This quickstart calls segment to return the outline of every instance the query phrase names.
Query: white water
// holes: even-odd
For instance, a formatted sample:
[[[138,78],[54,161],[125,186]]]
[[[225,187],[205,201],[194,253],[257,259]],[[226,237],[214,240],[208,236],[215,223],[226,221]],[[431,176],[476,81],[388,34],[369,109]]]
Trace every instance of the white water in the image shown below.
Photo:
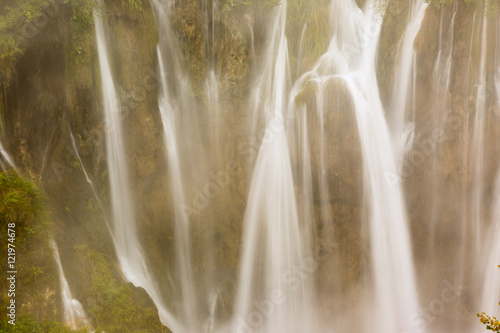
[[[122,131],[121,115],[118,100],[110,67],[106,41],[104,22],[100,14],[95,13],[94,17],[97,40],[101,74],[104,111],[105,115],[107,156],[113,224],[112,229],[112,236],[120,267],[126,279],[136,286],[144,288],[156,304],[161,322],[174,330],[180,331],[177,322],[166,308],[162,301],[159,293],[147,266],[142,248],[137,237],[135,213],[133,207],[129,178]]]
[[[294,182],[290,161],[290,154],[283,121],[285,113],[288,88],[287,80],[289,71],[287,42],[284,32],[286,17],[286,0],[274,11],[267,42],[261,75],[253,88],[252,98],[257,100],[253,101],[253,117],[264,119],[266,126],[266,135],[262,141],[256,163],[254,167],[244,220],[243,246],[240,264],[239,280],[234,310],[232,332],[318,332],[317,321],[314,316],[316,312],[312,284],[314,276],[310,266],[316,264],[312,257],[308,257],[310,250],[310,240],[302,235],[294,189]],[[254,121],[254,133],[257,122]]]
[[[375,63],[380,27],[377,17],[369,5],[364,14],[357,6],[353,0],[332,2],[332,31],[334,35],[328,51],[320,60],[311,73],[306,73],[304,77],[317,84],[317,108],[321,120],[327,110],[322,110],[321,103],[326,83],[334,77],[340,78],[345,84],[350,93],[355,110],[361,144],[365,177],[365,200],[368,205],[368,218],[373,274],[373,300],[369,306],[372,317],[368,319],[370,323],[363,331],[388,332],[416,332],[417,328],[408,326],[411,315],[417,312],[419,305],[416,288],[414,268],[404,200],[399,182],[393,181],[391,176],[396,175],[396,161],[390,134],[380,99],[375,71]],[[354,48],[348,44],[367,31],[371,32],[361,47]]]
[[[410,1],[409,8],[409,22],[407,26],[402,40],[398,62],[395,68],[395,77],[392,92],[392,98],[390,104],[391,121],[390,126],[394,142],[397,160],[402,160],[408,148],[412,146],[414,126],[411,121],[407,121],[407,112],[409,104],[407,95],[411,94],[410,86],[413,80],[411,79],[414,62],[414,55],[413,46],[421,26],[428,3],[423,0]]]
[[[219,169],[222,167],[220,159],[221,155],[220,147],[221,145],[221,139],[220,135],[222,131],[222,112],[219,99],[219,88],[218,90],[219,81],[213,69],[212,68],[206,81],[205,88],[207,96],[207,115],[209,127],[210,149],[211,156],[216,156],[216,164],[215,169]]]
[[[57,245],[53,239],[50,243],[54,253],[54,257],[57,263],[60,281],[61,289],[61,297],[63,302],[64,312],[64,322],[73,329],[85,328],[90,328],[91,325],[89,320],[82,305],[78,300],[73,298],[68,284],[64,274],[59,254]]]
[[[498,318],[500,294],[500,241],[500,171],[497,171],[495,186],[493,196],[492,220],[487,232],[482,233],[484,241],[482,245],[482,251],[483,257],[482,264],[480,268],[484,274],[482,286],[482,295],[479,307],[477,312],[484,312],[488,315]],[[500,48],[498,43],[495,49],[494,74],[494,90],[496,94],[496,106],[500,108]],[[500,38],[500,20],[496,20],[496,37]]]
[[[175,258],[175,268],[176,283],[171,286],[175,289],[174,298],[176,317],[182,325],[185,332],[203,331],[211,317],[210,311],[202,312],[207,307],[212,307],[213,297],[210,293],[205,293],[199,284],[207,277],[194,274],[193,247],[190,230],[194,218],[190,210],[193,205],[193,200],[189,200],[193,188],[207,186],[207,159],[205,159],[205,150],[209,151],[216,160],[218,155],[219,137],[220,130],[218,126],[220,120],[218,102],[217,79],[215,73],[211,72],[207,80],[208,106],[205,116],[199,113],[194,98],[189,77],[184,70],[178,42],[169,21],[170,10],[174,7],[172,1],[151,0],[159,32],[159,41],[157,52],[161,82],[159,91],[158,104],[162,121],[170,189],[174,208]],[[204,116],[208,123],[215,125],[207,130],[208,144],[202,141],[200,132],[206,129],[197,126],[198,116]],[[210,201],[200,208],[200,216],[206,217]],[[212,256],[209,248],[202,254],[209,262]],[[208,27],[206,33],[208,39]]]
[[[389,131],[384,115],[384,111],[380,99],[375,71],[375,59],[378,42],[378,38],[374,38],[363,54],[360,67],[343,77],[351,93],[355,108],[363,155],[365,176],[366,196],[369,203],[369,212],[370,234],[375,285],[375,304],[377,322],[375,332],[396,332],[400,331],[417,332],[416,328],[410,327],[408,322],[412,314],[416,313],[419,307],[419,303],[417,295],[411,245],[402,190],[399,183],[391,183],[383,176],[389,173],[396,172],[396,163]],[[368,8],[367,19],[372,19]]]
[[[3,120],[2,118],[3,116],[0,112],[0,167],[2,170],[6,170],[10,168],[16,169],[15,165],[13,161],[4,147],[2,143],[2,139],[3,141],[5,137],[5,130]]]
[[[91,188],[94,197],[98,203],[101,210],[103,214],[105,214],[105,210],[102,202],[100,199],[96,189],[94,183],[90,178],[87,172],[79,153],[77,148],[75,139],[72,133],[70,133],[72,145],[75,153],[80,164],[85,177],[87,182]],[[104,219],[108,228],[110,228],[109,224],[106,217],[104,217]]]
[[[472,212],[471,216],[473,223],[473,227],[469,229],[470,234],[467,237],[471,237],[475,246],[471,250],[479,254],[480,241],[483,207],[483,193],[484,155],[484,141],[486,102],[486,65],[488,30],[488,19],[485,15],[482,19],[481,38],[481,53],[478,77],[476,85],[477,92],[472,145],[472,158],[474,162],[473,167],[473,185],[474,183],[472,198]]]
[[[480,307],[477,312],[484,312],[489,315],[498,317],[497,312],[498,314],[500,295],[500,266],[500,242],[498,241],[500,238],[500,172],[497,176],[494,195],[494,205],[493,209],[492,222],[489,228],[488,237],[483,245],[483,252],[485,256],[483,262],[481,271],[484,273],[481,302]]]
[[[181,299],[182,309],[179,309],[186,324],[193,329],[196,325],[197,320],[196,315],[196,297],[194,294],[194,283],[191,268],[191,259],[189,225],[189,218],[186,211],[181,208],[186,206],[186,202],[183,185],[177,139],[176,118],[180,114],[172,106],[169,102],[167,88],[166,78],[162,76],[162,86],[163,90],[159,99],[159,106],[164,130],[166,154],[169,164],[169,169],[172,191],[174,196],[175,216],[176,253],[179,261],[178,265],[180,278],[181,290]],[[160,60],[160,72],[164,73],[162,66],[163,58],[159,50],[158,57]]]
[[[0,140],[0,166],[3,170],[7,170],[9,168],[13,168],[14,170],[16,169],[13,161],[10,157],[8,153],[4,148]],[[5,164],[4,162],[5,160]]]

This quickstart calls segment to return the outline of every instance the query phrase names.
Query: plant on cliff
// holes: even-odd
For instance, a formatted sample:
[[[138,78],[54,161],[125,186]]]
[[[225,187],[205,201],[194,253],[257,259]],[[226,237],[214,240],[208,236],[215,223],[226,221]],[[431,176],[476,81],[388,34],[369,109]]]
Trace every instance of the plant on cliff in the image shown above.
[[[128,0],[128,5],[134,10],[139,12],[143,10],[143,5],[142,0]]]
[[[8,244],[15,245],[15,268],[17,272],[15,301],[18,306],[16,326],[7,323],[8,317],[3,318],[0,322],[0,332],[69,332],[68,328],[61,324],[54,322],[57,316],[55,311],[56,297],[52,291],[56,289],[57,281],[57,269],[49,246],[50,232],[52,225],[44,208],[43,197],[35,183],[21,177],[16,172],[0,172],[0,234],[5,236],[0,241],[2,253],[7,253]],[[6,284],[0,285],[0,291],[3,296],[0,300],[0,307],[5,309],[9,301],[6,290]],[[13,268],[7,266],[7,259],[0,261],[0,270],[5,272]],[[8,227],[14,235],[12,242],[7,242]]]
[[[497,0],[493,0],[491,1],[486,1],[484,4],[484,13],[487,15],[496,15],[498,12],[499,7],[498,6],[498,2]],[[427,2],[434,5],[438,10],[442,7],[440,6],[450,5],[454,3],[454,0],[424,0]],[[476,4],[481,2],[477,0],[463,0],[465,4],[469,5],[470,4]]]
[[[487,315],[484,312],[476,315],[480,318],[481,324],[482,322],[485,326],[486,324],[486,329],[489,330],[496,332],[500,332],[500,321],[495,317],[491,317]]]
[[[33,222],[41,212],[42,208],[42,203],[39,192],[34,184],[21,178],[17,174],[2,172],[0,175],[0,219],[5,223],[17,223],[17,227],[25,227]]]
[[[281,0],[220,0],[221,6],[226,13],[232,9],[241,7],[245,7],[253,9],[264,9],[273,7],[279,5],[281,2]]]
[[[16,332],[23,333],[84,333],[89,332],[85,329],[77,330],[73,330],[66,326],[61,323],[55,322],[46,322],[41,324],[36,321],[32,316],[28,315],[24,315],[19,317],[16,321],[16,325],[14,326],[7,324],[9,326],[0,326],[0,333],[18,333]]]
[[[486,329],[495,332],[500,332],[500,321],[495,317],[490,317],[483,312],[481,313],[476,313],[477,317],[479,317],[482,324],[486,325]],[[500,264],[498,267],[500,268]],[[499,304],[500,306],[500,301]]]
[[[81,47],[78,43],[78,39],[87,32],[92,22],[92,11],[96,6],[96,0],[26,0],[22,1],[8,0],[4,0],[0,6],[0,82],[9,83],[14,76],[16,63],[24,54],[26,50],[38,44],[37,42],[48,37],[53,33],[52,28],[60,24],[69,24],[71,30],[73,42],[71,47]],[[74,55],[79,52],[73,51]]]

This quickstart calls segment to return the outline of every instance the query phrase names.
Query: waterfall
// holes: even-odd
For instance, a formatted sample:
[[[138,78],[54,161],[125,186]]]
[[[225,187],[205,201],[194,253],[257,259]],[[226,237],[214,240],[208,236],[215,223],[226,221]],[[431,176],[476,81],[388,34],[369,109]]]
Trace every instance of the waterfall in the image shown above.
[[[175,239],[175,273],[171,274],[176,277],[174,298],[176,306],[176,313],[186,332],[200,331],[204,328],[205,315],[211,316],[209,312],[202,312],[205,306],[211,306],[211,294],[200,288],[209,277],[194,273],[192,236],[190,229],[196,218],[192,212],[194,199],[189,202],[189,196],[198,188],[206,189],[208,185],[208,160],[205,156],[207,151],[218,157],[218,136],[219,130],[216,126],[207,131],[196,125],[202,115],[210,124],[218,124],[220,120],[219,116],[217,82],[216,75],[212,71],[207,80],[208,108],[205,115],[200,114],[196,105],[189,77],[185,71],[179,45],[168,16],[176,5],[170,0],[151,0],[159,34],[159,42],[157,48],[160,78],[158,102],[163,128],[165,151],[168,167],[168,177],[174,211],[173,215]],[[198,211],[203,217],[208,214],[210,202],[205,200]],[[209,248],[202,254],[208,262],[213,259]],[[202,133],[207,135],[209,143],[205,144],[202,139]],[[208,37],[208,27],[205,33]]]
[[[480,305],[480,307],[477,312],[484,312],[489,315],[499,317],[495,314],[498,312],[500,296],[500,269],[498,266],[500,262],[500,242],[498,241],[500,238],[500,173],[498,173],[495,187],[494,198],[495,200],[493,209],[492,222],[489,228],[488,237],[483,244],[484,259],[482,261],[481,269],[483,273],[482,294]]]
[[[79,152],[78,148],[77,148],[75,139],[72,133],[70,133],[71,140],[72,146],[79,162],[81,166],[86,180],[89,185],[96,200],[103,214],[105,214],[105,210],[102,202],[98,195],[97,191],[93,182],[90,178],[87,172],[80,155]],[[109,229],[109,225],[107,220],[105,216],[104,218],[107,226]]]
[[[477,91],[475,105],[475,111],[473,135],[472,145],[473,167],[473,184],[471,220],[473,221],[469,231],[474,245],[472,249],[475,253],[479,254],[481,228],[480,228],[483,217],[484,163],[484,138],[486,110],[486,64],[487,48],[488,26],[488,16],[482,17],[481,38],[481,53],[479,65],[479,71],[476,85]]]
[[[399,331],[416,332],[416,328],[409,327],[408,321],[418,309],[419,305],[416,287],[411,245],[402,190],[398,183],[391,183],[383,175],[396,172],[397,167],[388,126],[384,117],[384,110],[380,100],[375,71],[375,62],[379,30],[362,53],[359,67],[349,73],[341,74],[351,94],[355,110],[361,142],[364,163],[366,191],[365,195],[369,204],[370,236],[375,285],[375,304],[377,316],[377,332],[395,332]],[[366,22],[376,19],[371,12],[373,8],[367,8]],[[345,17],[351,17],[348,12]]]
[[[10,168],[16,169],[15,165],[13,161],[4,147],[2,143],[5,137],[5,130],[3,120],[3,116],[0,112],[0,168],[5,171],[6,170]]]
[[[194,283],[191,269],[192,269],[190,244],[189,217],[186,211],[181,207],[185,207],[187,203],[185,196],[180,163],[180,153],[178,147],[178,132],[176,128],[176,117],[180,116],[176,109],[169,103],[165,76],[163,74],[162,79],[162,85],[163,91],[159,100],[159,105],[165,138],[166,157],[169,163],[171,187],[175,203],[175,232],[177,243],[176,252],[179,262],[178,266],[179,270],[181,289],[182,295],[180,301],[183,307],[180,311],[184,317],[185,323],[193,329],[196,325],[197,320],[196,315],[196,297],[194,294]],[[160,72],[164,73],[161,62],[163,58],[159,50],[158,55],[161,67]]]
[[[137,235],[135,215],[130,186],[122,129],[120,107],[114,84],[109,61],[106,40],[105,28],[102,16],[94,12],[94,17],[102,84],[102,90],[106,131],[105,131],[112,214],[112,236],[120,267],[127,280],[137,286],[145,289],[157,306],[162,323],[174,330],[179,330],[177,322],[162,302],[160,294],[150,273]]]
[[[3,146],[1,140],[0,143],[0,167],[2,170],[6,170],[10,168],[16,169],[13,161],[10,157],[8,153]]]
[[[477,312],[484,312],[489,315],[499,318],[498,314],[500,295],[500,266],[500,241],[500,171],[497,171],[492,204],[493,205],[491,223],[487,228],[487,232],[482,232],[483,240],[481,252],[483,257],[481,261],[480,269],[483,273],[482,282],[482,293],[479,307]],[[496,101],[496,107],[500,107],[500,43],[495,46],[494,73],[494,90]],[[495,36],[498,40],[500,36],[500,20],[497,19]]]
[[[287,81],[289,72],[287,43],[284,30],[285,26],[287,2],[284,1],[273,11],[261,74],[254,87],[251,95],[253,99],[253,117],[263,119],[266,126],[266,134],[262,141],[253,172],[244,220],[243,246],[240,267],[238,288],[235,303],[232,332],[318,332],[316,321],[314,317],[315,310],[312,284],[315,261],[310,255],[309,240],[301,234],[301,228],[296,198],[294,192],[294,182],[284,121],[286,107]]]
[[[321,58],[313,70],[297,82],[301,85],[308,81],[316,84],[317,94],[316,102],[321,126],[324,127],[323,118],[328,109],[322,109],[323,94],[327,84],[335,80],[343,82],[351,97],[355,112],[362,150],[365,179],[365,195],[368,212],[368,218],[373,274],[374,300],[371,306],[373,315],[369,320],[372,324],[364,330],[380,332],[398,332],[404,330],[408,332],[416,332],[416,328],[408,325],[411,316],[417,312],[419,304],[417,294],[411,244],[403,194],[399,182],[393,182],[388,176],[396,174],[396,153],[393,149],[389,128],[384,116],[384,111],[379,94],[375,71],[375,61],[380,31],[380,22],[374,11],[373,5],[368,5],[365,14],[357,6],[354,1],[347,0],[341,1],[332,1],[331,21],[333,37],[328,51]],[[366,40],[356,47],[351,44],[359,36],[364,34]]]
[[[216,156],[216,169],[221,169],[221,153],[220,149],[221,141],[220,135],[222,126],[222,118],[218,87],[219,83],[217,76],[212,68],[211,70],[205,84],[207,97],[207,113],[209,127],[210,145],[210,151],[212,156]]]
[[[64,312],[64,322],[73,329],[76,329],[84,327],[90,328],[91,324],[81,303],[77,300],[73,298],[63,270],[59,254],[57,245],[54,240],[51,240],[50,244],[53,250],[55,259],[58,267],[61,289],[61,297],[63,302]]]
[[[392,98],[390,104],[391,121],[390,126],[393,138],[397,160],[402,160],[406,151],[412,146],[414,125],[406,120],[407,114],[408,106],[412,106],[408,103],[408,96],[411,92],[410,87],[412,82],[411,77],[417,74],[413,71],[414,55],[413,46],[416,38],[421,26],[428,3],[423,0],[409,1],[409,20],[402,40],[398,62],[395,68],[395,77],[392,92]]]
[[[449,95],[453,48],[453,41],[456,15],[458,10],[458,2],[453,3],[453,11],[451,20],[447,30],[445,30],[444,14],[445,10],[442,6],[440,13],[440,25],[438,45],[438,53],[434,67],[434,81],[436,86],[434,93],[434,102],[437,106],[438,110],[449,110],[450,106]],[[431,226],[430,239],[428,243],[428,248],[429,256],[433,256],[433,249],[435,245],[436,228],[439,226],[439,205],[443,199],[437,196],[432,199]],[[437,193],[442,185],[442,180],[438,175],[439,164],[437,158],[432,165],[432,192]],[[450,131],[441,117],[431,124],[438,129],[443,129],[443,133]],[[439,148],[436,142],[430,142],[430,150],[439,153]],[[464,211],[463,216],[466,216],[464,204]],[[413,97],[416,98],[416,92]]]

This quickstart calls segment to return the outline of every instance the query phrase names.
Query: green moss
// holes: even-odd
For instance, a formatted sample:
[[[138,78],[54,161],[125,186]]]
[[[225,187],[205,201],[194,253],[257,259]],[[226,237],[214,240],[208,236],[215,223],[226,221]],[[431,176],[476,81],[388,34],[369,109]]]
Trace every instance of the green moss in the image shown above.
[[[128,0],[128,4],[130,7],[132,9],[136,11],[142,12],[143,10],[143,5],[142,0]]]
[[[254,9],[263,10],[271,8],[280,4],[282,0],[221,0],[220,3],[222,9],[227,13],[233,9],[237,9],[243,7]]]
[[[85,329],[77,330],[73,330],[69,328],[69,327],[57,322],[48,322],[40,323],[35,320],[36,319],[29,315],[24,315],[18,317],[16,321],[16,325],[13,326],[4,321],[0,324],[0,333],[8,333],[6,332],[17,333],[15,332],[24,333],[85,333],[88,331]]]
[[[27,49],[34,47],[37,43],[51,35],[51,29],[56,26],[63,25],[69,25],[72,39],[68,46],[68,55],[73,58],[78,58],[74,62],[81,65],[84,61],[85,39],[92,24],[92,10],[97,7],[95,0],[29,0],[23,1],[5,0],[3,8],[0,8],[0,81],[9,83],[14,77],[16,63],[21,59]]]
[[[42,203],[39,192],[33,183],[23,179],[13,172],[2,172],[0,175],[0,219],[6,223],[18,223],[18,227],[25,227],[25,226],[33,223],[33,222],[41,212],[42,207]]]
[[[16,234],[12,241],[7,241],[7,237],[0,240],[2,253],[7,253],[8,244],[15,245],[15,267],[7,267],[7,260],[0,262],[0,269],[4,272],[14,269],[18,271],[16,278],[16,304],[18,304],[18,315],[31,315],[40,321],[53,321],[57,317],[55,292],[58,284],[57,270],[49,244],[52,225],[49,215],[44,207],[43,197],[36,184],[29,180],[23,178],[13,172],[0,172],[0,219],[2,223],[0,227],[2,235],[8,235],[7,228]],[[3,296],[0,302],[0,307],[5,308],[9,300],[4,284],[1,291]]]
[[[88,297],[92,299],[92,303],[88,309],[88,313],[95,323],[97,331],[105,330],[107,332],[138,332],[155,331],[157,332],[166,331],[159,321],[156,309],[150,303],[145,294],[143,299],[138,293],[138,290],[129,284],[125,284],[115,273],[114,267],[112,265],[113,259],[94,249],[83,244],[73,247],[77,257],[83,259],[92,265],[92,272],[90,277],[91,283],[91,287],[84,292],[84,297]]]

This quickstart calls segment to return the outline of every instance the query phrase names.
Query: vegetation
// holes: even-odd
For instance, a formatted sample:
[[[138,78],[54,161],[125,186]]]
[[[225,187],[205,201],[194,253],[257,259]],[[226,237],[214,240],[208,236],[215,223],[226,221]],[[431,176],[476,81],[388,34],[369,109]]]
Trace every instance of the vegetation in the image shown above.
[[[128,5],[134,10],[139,12],[143,11],[143,4],[142,0],[128,0]]]
[[[498,7],[499,5],[497,0],[487,0],[484,8],[485,14],[492,15],[496,15],[498,12]],[[432,5],[437,9],[441,9],[441,7],[445,6],[449,6],[453,4],[455,0],[424,0],[428,3]],[[378,11],[382,13],[386,10],[385,9],[392,1],[394,3],[398,1],[383,0],[378,3],[379,6]],[[478,4],[481,1],[477,0],[463,0],[464,3],[468,5]]]
[[[65,45],[65,51],[70,61],[71,70],[77,78],[80,74],[80,66],[88,61],[92,56],[93,43],[91,30],[93,25],[93,10],[99,10],[100,6],[98,0],[27,0],[23,1],[5,0],[0,7],[0,82],[6,85],[14,78],[15,66],[28,49],[35,46],[37,42],[43,41],[49,38],[53,38]],[[139,12],[143,10],[143,0],[120,0],[132,10]],[[58,40],[66,37],[61,32],[70,31],[70,40]]]
[[[42,202],[40,194],[36,187],[33,183],[23,179],[13,172],[0,172],[0,219],[4,224],[11,223],[17,223],[17,227],[25,228],[33,224],[33,221],[36,220],[41,213],[42,209]]]
[[[264,9],[273,7],[279,5],[281,2],[281,0],[222,0],[220,3],[223,11],[228,12],[233,9],[237,8],[244,7],[255,9]]]
[[[485,14],[490,15],[496,15],[498,12],[499,5],[497,0],[489,0],[491,1],[486,0],[485,3],[484,8]],[[425,0],[433,5],[438,9],[442,8],[440,7],[442,6],[449,5],[453,4],[454,0]],[[475,4],[480,2],[481,1],[475,0],[463,0],[465,4]]]
[[[495,317],[491,317],[487,315],[484,312],[476,315],[480,318],[481,324],[482,322],[485,326],[486,324],[486,329],[489,330],[496,332],[500,332],[500,321]]]
[[[39,323],[30,315],[24,315],[19,317],[16,321],[16,325],[13,326],[4,322],[0,324],[0,333],[41,333],[85,333],[88,331],[84,329],[78,330],[73,330],[66,326],[61,323],[55,322],[49,322]]]
[[[113,258],[110,258],[84,244],[75,247],[75,251],[77,258],[84,258],[88,263],[92,263],[92,267],[90,279],[92,284],[89,289],[85,291],[86,296],[92,298],[92,303],[88,310],[89,315],[93,317],[98,332],[102,331],[119,333],[122,332],[137,332],[148,331],[165,332],[166,330],[159,321],[156,310],[145,293],[138,293],[136,289],[129,284],[124,284],[119,277],[115,274],[112,266]]]
[[[92,23],[92,11],[96,6],[95,0],[29,0],[23,1],[5,0],[3,8],[0,8],[0,81],[4,82],[8,82],[12,79],[16,62],[21,58],[27,49],[33,46],[38,42],[59,34],[60,29],[52,29],[60,24],[64,25],[69,23],[72,35],[72,40],[77,42]],[[81,55],[81,47],[76,43],[71,43],[74,48],[69,52],[73,55],[78,55],[78,48],[79,46]],[[52,31],[56,31],[55,35]]]
[[[6,235],[9,222],[15,224],[16,267],[18,272],[16,303],[23,306],[18,308],[15,327],[7,323],[8,317],[0,321],[0,332],[41,332],[52,333],[85,332],[85,330],[73,331],[63,324],[56,322],[58,316],[57,305],[59,279],[57,269],[49,243],[51,238],[52,224],[44,207],[44,198],[34,182],[22,178],[14,172],[0,172],[0,208],[1,234]],[[149,331],[168,332],[160,323],[154,306],[147,295],[130,284],[125,283],[116,270],[112,250],[105,254],[84,244],[74,246],[75,260],[79,262],[80,274],[87,276],[90,271],[90,285],[80,293],[82,298],[90,301],[87,311],[98,332],[144,332]],[[1,291],[0,307],[6,308],[9,300],[3,283]],[[1,239],[1,251],[7,252],[7,241]],[[1,260],[0,268],[3,272],[7,271],[6,261]]]
[[[486,329],[495,332],[500,332],[500,321],[495,317],[490,317],[483,312],[481,313],[476,313],[477,317],[479,317],[482,324],[486,325]],[[498,267],[500,268],[500,264]],[[500,306],[500,301],[499,304]]]
[[[16,278],[16,291],[15,299],[18,309],[15,330],[11,325],[6,323],[8,316],[0,322],[0,332],[4,332],[9,327],[8,332],[65,332],[60,325],[50,322],[56,319],[56,301],[53,290],[58,283],[57,268],[49,246],[50,232],[52,226],[47,213],[43,207],[43,196],[33,181],[24,179],[14,172],[0,172],[0,229],[0,233],[6,236],[0,240],[2,253],[8,253],[8,244],[15,246],[15,268],[18,272]],[[6,290],[7,286],[2,283],[0,306],[5,309],[9,301]],[[0,269],[4,272],[8,271],[6,256],[4,260],[0,261]],[[8,227],[15,236],[11,241],[7,241]],[[37,320],[46,323],[39,326]]]

